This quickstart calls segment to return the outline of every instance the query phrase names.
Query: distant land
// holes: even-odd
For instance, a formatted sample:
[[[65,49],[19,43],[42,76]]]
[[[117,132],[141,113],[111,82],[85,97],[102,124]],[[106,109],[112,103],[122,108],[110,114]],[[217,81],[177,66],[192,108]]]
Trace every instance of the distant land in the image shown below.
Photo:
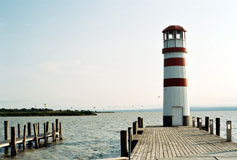
[[[191,107],[190,110],[193,111],[237,111],[237,107],[234,107],[230,106],[228,107]],[[109,110],[105,112],[162,112],[163,110],[162,108],[158,108],[156,109],[142,109],[126,110]]]
[[[0,117],[4,117],[21,116],[86,116],[97,115],[96,113],[88,110],[84,110],[78,111],[80,110],[55,110],[44,108],[46,109],[38,109],[34,108],[28,109],[25,108],[21,109],[9,109],[1,108],[0,111]]]

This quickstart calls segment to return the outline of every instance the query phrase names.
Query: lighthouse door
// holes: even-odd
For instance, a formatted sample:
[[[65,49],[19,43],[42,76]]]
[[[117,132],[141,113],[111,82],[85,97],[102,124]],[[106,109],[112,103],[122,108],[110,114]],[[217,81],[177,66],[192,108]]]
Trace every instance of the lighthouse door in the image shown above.
[[[182,126],[183,124],[183,107],[179,106],[173,106],[172,109],[172,126]]]

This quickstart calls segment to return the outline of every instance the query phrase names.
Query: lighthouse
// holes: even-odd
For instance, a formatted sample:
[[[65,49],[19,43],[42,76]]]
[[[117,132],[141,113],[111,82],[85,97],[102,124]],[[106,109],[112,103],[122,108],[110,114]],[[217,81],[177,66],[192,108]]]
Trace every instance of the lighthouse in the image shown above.
[[[190,121],[190,111],[188,102],[187,91],[188,83],[187,85],[186,68],[186,63],[185,57],[187,53],[186,48],[186,30],[182,27],[178,25],[171,25],[166,28],[162,31],[163,33],[163,38],[164,46],[162,52],[164,55],[164,75],[163,108],[163,126],[188,126]]]

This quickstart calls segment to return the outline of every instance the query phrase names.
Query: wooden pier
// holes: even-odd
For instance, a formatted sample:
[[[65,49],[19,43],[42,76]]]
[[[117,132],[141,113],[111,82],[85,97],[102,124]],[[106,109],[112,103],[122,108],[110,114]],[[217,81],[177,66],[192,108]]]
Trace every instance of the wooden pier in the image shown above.
[[[19,148],[19,150],[21,150],[21,146],[23,146],[22,150],[25,150],[27,146],[31,149],[33,142],[35,146],[35,149],[39,149],[42,145],[40,145],[40,140],[44,140],[44,145],[47,145],[48,141],[49,138],[52,137],[52,142],[56,142],[58,137],[59,140],[62,140],[62,127],[61,122],[59,122],[57,118],[55,122],[56,123],[52,123],[51,132],[49,130],[50,127],[49,122],[44,123],[43,125],[44,133],[40,133],[40,124],[38,123],[34,123],[33,126],[34,135],[31,134],[32,129],[31,128],[31,122],[26,125],[24,125],[23,132],[21,136],[20,129],[20,124],[17,125],[18,136],[16,139],[16,127],[11,127],[10,139],[8,139],[9,132],[8,125],[8,121],[4,121],[4,139],[6,140],[0,141],[0,148],[5,148],[5,154],[9,154],[8,153],[10,147],[11,152],[11,156],[15,156],[17,152],[17,144]],[[26,136],[26,128],[28,133]]]
[[[124,131],[121,131],[121,156],[124,157],[126,156],[133,160],[151,160],[164,159],[177,158],[188,157],[196,155],[208,154],[225,153],[233,151],[237,152],[237,143],[231,142],[231,122],[227,121],[226,129],[227,131],[227,138],[225,139],[219,136],[220,134],[220,127],[217,126],[216,135],[213,134],[213,120],[209,120],[209,116],[206,120],[204,127],[202,124],[202,121],[198,119],[197,126],[195,126],[195,121],[193,121],[193,126],[166,127],[158,126],[148,126],[145,128],[137,128],[134,130],[138,130],[138,134],[125,134]],[[127,139],[127,144],[123,146],[122,140]],[[216,124],[218,126],[220,126],[219,121],[221,120],[217,119]],[[131,150],[131,153],[128,151]]]

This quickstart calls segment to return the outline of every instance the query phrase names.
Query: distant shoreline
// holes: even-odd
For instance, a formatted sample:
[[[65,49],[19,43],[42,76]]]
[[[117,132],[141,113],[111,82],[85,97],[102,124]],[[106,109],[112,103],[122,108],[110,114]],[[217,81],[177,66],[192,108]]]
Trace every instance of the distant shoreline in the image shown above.
[[[7,109],[4,108],[0,109],[0,117],[18,117],[22,116],[26,117],[43,116],[94,116],[98,115],[94,112],[87,110],[80,110],[82,111],[74,110],[61,110],[43,109],[37,109],[33,108],[29,109],[22,108],[24,109]]]
[[[237,111],[237,107],[190,107],[190,111],[192,112],[199,111]],[[147,109],[141,109],[125,110],[109,110],[106,112],[115,112],[113,113],[120,112],[161,112],[164,110],[161,108],[153,109],[149,109],[149,108]]]

